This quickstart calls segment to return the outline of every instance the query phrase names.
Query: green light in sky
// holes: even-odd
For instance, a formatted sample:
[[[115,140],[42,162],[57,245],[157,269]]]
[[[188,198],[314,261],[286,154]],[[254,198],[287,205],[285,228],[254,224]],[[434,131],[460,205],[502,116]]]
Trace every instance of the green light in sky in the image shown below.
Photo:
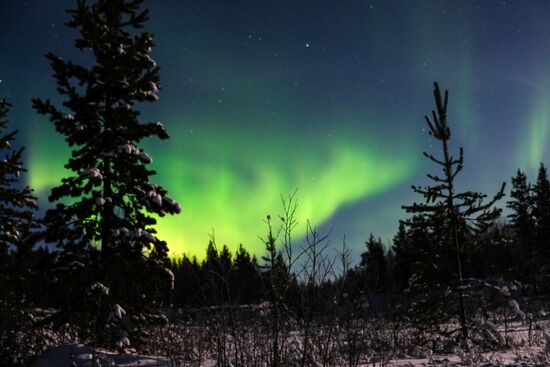
[[[235,248],[240,242],[256,254],[264,251],[257,236],[265,231],[263,220],[267,214],[275,215],[281,211],[281,194],[286,195],[299,188],[297,217],[303,224],[307,218],[317,224],[323,223],[344,206],[385,191],[403,182],[414,172],[416,161],[414,155],[403,155],[395,152],[395,148],[385,144],[379,136],[366,136],[361,143],[357,137],[337,138],[317,135],[304,138],[277,133],[251,138],[246,131],[231,131],[187,134],[183,131],[173,133],[174,145],[182,148],[177,152],[158,152],[158,181],[170,190],[171,194],[184,204],[184,213],[177,217],[161,219],[158,226],[160,233],[169,240],[172,252],[190,252],[202,256],[209,234],[213,228],[219,241]],[[301,237],[304,229],[300,227],[294,235]]]
[[[35,123],[32,127],[32,132],[29,136],[30,141],[27,148],[28,162],[28,184],[32,188],[39,199],[44,199],[48,197],[52,188],[60,184],[61,179],[72,172],[63,167],[70,155],[70,151],[61,135],[53,133],[50,125],[45,120],[39,123]],[[43,200],[44,204],[47,201]]]
[[[550,116],[549,94],[547,90],[536,94],[531,107],[526,137],[523,141],[524,143],[520,149],[518,166],[523,167],[535,173],[540,164],[544,160],[543,156],[545,152],[545,145],[549,136],[550,128]]]
[[[182,203],[183,211],[180,215],[159,218],[157,226],[159,237],[167,241],[172,255],[186,253],[202,257],[210,234],[214,228],[217,240],[235,248],[241,243],[255,254],[262,254],[263,247],[257,236],[265,232],[264,220],[267,214],[276,215],[281,211],[281,195],[289,194],[298,188],[298,205],[297,218],[303,225],[307,219],[318,225],[326,221],[345,206],[385,191],[406,181],[414,171],[417,157],[413,154],[401,154],[397,139],[386,144],[380,136],[361,133],[351,137],[336,137],[321,133],[306,137],[276,133],[252,136],[246,130],[224,131],[213,129],[191,133],[177,124],[172,130],[172,139],[166,142],[150,142],[146,147],[155,159],[153,167],[159,173],[153,180],[167,189],[170,196]],[[55,152],[48,144],[36,144],[29,154],[29,169],[30,183],[42,198],[48,194],[51,187],[57,184],[66,172],[62,167],[68,155],[65,151]],[[295,233],[296,238],[302,238],[306,226],[299,226]]]
[[[453,139],[465,139],[479,135],[479,124],[476,120],[479,113],[479,106],[475,98],[476,70],[477,65],[472,50],[474,38],[472,21],[467,17],[462,18],[455,24],[449,24],[449,20],[444,17],[434,17],[428,10],[426,4],[417,3],[409,18],[411,27],[409,47],[411,71],[416,77],[418,85],[426,85],[433,81],[439,81],[450,90],[449,114],[453,121]],[[464,4],[465,8],[473,11],[474,5]],[[450,25],[454,32],[446,32]],[[448,55],[452,55],[452,63],[448,59]]]

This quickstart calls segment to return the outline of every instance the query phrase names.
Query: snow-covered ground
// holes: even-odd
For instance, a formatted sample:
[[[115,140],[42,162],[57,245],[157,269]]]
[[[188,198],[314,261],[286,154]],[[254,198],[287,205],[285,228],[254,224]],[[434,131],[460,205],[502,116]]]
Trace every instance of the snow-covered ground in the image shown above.
[[[137,366],[144,367],[148,366],[165,367],[175,367],[170,365],[166,358],[112,353],[104,350],[93,350],[91,347],[80,344],[70,344],[54,348],[44,353],[32,366],[37,367],[92,367],[94,359],[100,363],[99,366],[117,366],[122,367]]]
[[[89,346],[65,341],[50,345],[66,344],[50,348],[34,361],[31,367],[77,367],[146,366],[169,367],[198,366],[212,367],[219,365],[216,361],[221,350],[226,366],[234,366],[230,362],[236,354],[234,334],[227,329],[217,329],[213,324],[201,327],[181,322],[176,322],[150,330],[153,341],[148,347],[156,356],[148,356],[138,355],[133,348],[125,348],[123,353],[101,349],[94,349]],[[361,363],[345,363],[351,352],[347,348],[351,346],[341,339],[344,335],[332,341],[330,348],[341,354],[335,366],[378,367],[446,366],[511,367],[550,366],[550,336],[547,331],[550,327],[548,320],[540,320],[531,323],[517,320],[495,327],[500,338],[492,338],[506,342],[494,351],[483,351],[478,347],[473,347],[471,352],[467,353],[456,347],[451,352],[452,346],[444,349],[448,353],[434,353],[417,339],[412,329],[400,329],[400,333],[411,340],[409,352],[393,351],[373,353],[367,343],[355,345],[360,348],[358,359]],[[270,336],[264,328],[241,329],[240,350],[244,350],[248,357],[242,360],[253,361],[254,366],[266,366],[272,352]],[[301,365],[302,359],[304,333],[297,331],[286,334],[285,341],[286,354],[292,366]],[[373,328],[374,324],[362,324],[358,334],[365,342],[370,338],[380,338],[389,342],[383,342],[382,347],[391,345],[389,339],[383,339],[389,329],[384,330],[389,324],[381,322]],[[308,350],[315,350],[313,359],[316,362],[306,362],[306,366],[323,366],[316,361],[320,359],[321,349],[309,343]],[[475,338],[476,334],[472,328],[471,338]],[[365,333],[376,329],[374,334]],[[435,334],[432,340],[439,338]]]
[[[93,367],[92,361],[94,357],[99,361],[101,366],[115,366],[124,367],[137,366],[144,367],[148,366],[165,367],[191,366],[191,364],[176,364],[164,358],[147,356],[114,354],[104,351],[98,351],[94,353],[92,349],[83,345],[73,344],[55,348],[45,353],[39,360],[34,363],[32,367]],[[393,366],[397,367],[416,366],[447,366],[451,367],[468,366],[481,366],[485,367],[498,366],[544,366],[535,362],[527,355],[518,359],[518,352],[504,351],[505,352],[485,353],[468,360],[463,360],[457,355],[434,355],[428,358],[400,357],[385,362],[375,360],[367,364],[363,364],[360,366]],[[216,366],[215,361],[209,360],[203,362],[200,366]]]
[[[449,355],[426,355],[422,358],[411,356],[400,356],[388,360],[372,359],[367,363],[360,364],[361,367],[373,366],[378,367],[385,366],[389,367],[440,366],[457,367],[462,366],[497,367],[512,366],[516,367],[539,366],[548,366],[550,362],[541,356],[541,348],[522,348],[518,349],[495,352],[463,354],[459,350],[457,354]],[[31,367],[94,367],[93,360],[100,362],[95,366],[110,366],[127,367],[134,366],[145,367],[149,366],[162,367],[203,366],[207,367],[216,366],[215,360],[206,360],[199,364],[195,363],[179,363],[162,357],[152,356],[142,356],[134,354],[118,354],[102,350],[96,350],[81,344],[71,344],[54,348],[45,352]]]

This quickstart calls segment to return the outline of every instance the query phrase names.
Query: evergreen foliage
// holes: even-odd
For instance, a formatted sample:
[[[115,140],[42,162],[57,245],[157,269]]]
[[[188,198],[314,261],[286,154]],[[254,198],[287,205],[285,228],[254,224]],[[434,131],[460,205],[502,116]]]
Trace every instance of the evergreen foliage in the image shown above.
[[[204,294],[201,291],[201,267],[196,257],[190,258],[184,254],[182,257],[171,260],[170,268],[175,277],[175,282],[173,300],[173,304],[180,307],[183,306],[192,306],[197,307],[205,303],[203,299]]]
[[[412,266],[411,268],[412,257],[415,249],[411,245],[406,228],[404,224],[400,222],[397,233],[394,235],[392,249],[394,256],[394,265],[390,277],[394,286],[394,290],[398,293],[408,288],[408,281],[412,273]]]
[[[533,262],[534,267],[534,271],[537,276],[533,277],[534,286],[538,283],[543,283],[540,285],[546,288],[550,286],[550,277],[546,276],[550,268],[549,261],[550,263],[550,183],[547,172],[546,167],[541,163],[538,171],[537,180],[533,188],[533,202],[532,215],[535,222],[535,245],[532,251],[537,260]]]
[[[206,251],[206,257],[202,263],[202,267],[203,271],[201,279],[203,280],[203,287],[205,291],[206,299],[207,304],[214,305],[225,305],[229,303],[229,298],[230,294],[228,290],[229,279],[232,265],[231,259],[231,255],[227,247],[225,246],[219,251],[216,245],[214,236],[212,235]]]
[[[0,162],[0,253],[3,257],[7,255],[10,250],[16,250],[20,252],[29,250],[27,248],[23,248],[26,238],[29,234],[30,230],[36,226],[34,215],[37,208],[36,198],[32,194],[32,190],[27,186],[21,188],[20,177],[21,173],[25,171],[22,162],[22,153],[24,148],[17,149],[13,147],[13,143],[18,130],[7,132],[8,126],[8,122],[7,117],[10,106],[5,100],[0,99],[0,153],[2,156]]]
[[[509,221],[509,227],[514,235],[515,251],[518,256],[519,264],[518,269],[514,269],[517,277],[531,285],[534,292],[537,288],[537,284],[535,276],[536,272],[535,266],[537,255],[535,248],[535,230],[534,205],[534,197],[532,188],[525,174],[518,169],[516,175],[511,179],[512,187],[510,195],[512,200],[508,201],[507,206],[513,211],[508,215]]]
[[[517,260],[522,258],[521,252],[526,253],[518,245],[516,241],[515,236],[510,228],[503,224],[497,223],[486,231],[472,237],[475,246],[473,246],[476,251],[472,255],[470,260],[471,264],[469,267],[472,273],[471,276],[480,279],[503,279],[511,281],[522,281],[527,278],[528,272],[522,273],[525,268],[525,264]]]
[[[365,280],[364,287],[371,293],[379,293],[387,291],[388,278],[388,267],[386,253],[384,246],[380,238],[376,239],[371,232],[369,239],[366,242],[367,251],[361,254],[361,260],[360,265],[363,269],[364,279]]]
[[[425,117],[431,136],[441,143],[443,157],[438,158],[428,153],[423,154],[443,170],[443,176],[428,174],[428,178],[433,182],[433,186],[421,187],[413,186],[413,190],[424,197],[425,203],[415,203],[403,207],[407,212],[424,217],[427,221],[419,227],[430,231],[433,239],[433,252],[432,256],[424,260],[439,273],[443,272],[452,274],[449,282],[441,283],[438,288],[442,286],[450,286],[451,294],[458,300],[458,314],[461,326],[461,337],[463,345],[467,347],[468,333],[468,324],[465,306],[465,256],[468,251],[469,238],[472,233],[483,231],[495,221],[500,215],[502,209],[494,207],[494,203],[504,196],[504,182],[498,193],[488,202],[483,202],[487,195],[471,191],[457,192],[455,187],[456,177],[463,169],[463,150],[460,148],[459,157],[455,158],[450,155],[448,142],[452,134],[447,122],[448,90],[442,97],[438,84],[434,82],[434,95],[436,108],[431,117]],[[439,267],[437,263],[430,264],[433,257],[443,259],[446,267]],[[412,220],[407,220],[403,222],[411,229],[420,225]],[[436,289],[430,288],[431,293]]]
[[[251,304],[260,303],[263,299],[263,293],[262,274],[256,257],[252,255],[240,244],[234,256],[226,245],[219,252],[211,240],[207,246],[206,257],[200,264],[194,256],[191,260],[187,255],[171,260],[171,269],[174,273],[176,281],[174,303],[179,306],[189,306],[194,307]]]
[[[34,242],[30,232],[37,227],[34,215],[37,208],[36,198],[32,195],[32,191],[28,186],[22,187],[20,180],[22,172],[26,172],[22,163],[22,156],[23,148],[16,149],[13,145],[17,130],[8,132],[8,115],[10,107],[9,103],[0,98],[0,228],[0,329],[6,329],[5,322],[9,322],[10,317],[10,308],[29,296],[30,290],[28,286],[31,282],[32,249]]]
[[[79,30],[80,36],[75,43],[76,48],[92,58],[95,62],[89,67],[75,64],[51,53],[46,54],[50,61],[59,94],[65,98],[61,107],[54,106],[50,100],[33,99],[33,105],[38,113],[47,116],[72,149],[71,156],[65,166],[73,175],[62,179],[61,185],[53,188],[49,199],[56,207],[47,211],[44,220],[46,226],[45,241],[56,244],[59,249],[58,271],[69,270],[68,274],[60,274],[71,286],[64,303],[77,303],[82,300],[86,282],[100,281],[111,288],[111,298],[131,308],[155,304],[155,294],[160,294],[159,287],[167,287],[169,274],[162,270],[167,261],[167,243],[156,236],[154,215],[178,214],[182,209],[176,201],[168,197],[165,189],[149,180],[156,172],[148,167],[153,160],[140,146],[141,141],[148,137],[168,138],[168,134],[161,123],[140,121],[137,103],[157,101],[159,88],[159,68],[149,54],[154,44],[152,34],[141,30],[148,19],[148,11],[141,8],[143,0],[97,0],[91,6],[82,0],[78,0],[76,9],[68,11],[71,17],[66,26]]]
[[[242,245],[239,245],[234,260],[234,270],[231,287],[232,293],[232,299],[245,304],[252,304],[260,302],[262,298],[262,281],[258,263],[256,257],[251,255]]]
[[[19,343],[18,334],[23,328],[20,308],[28,302],[33,295],[30,285],[36,283],[37,279],[33,274],[32,267],[34,258],[32,254],[34,239],[31,232],[38,227],[34,217],[37,207],[36,200],[30,188],[21,184],[21,173],[25,171],[22,162],[22,156],[23,148],[14,148],[14,142],[17,131],[8,131],[8,116],[10,105],[4,99],[0,99],[0,265],[0,365],[4,361],[12,362],[9,357],[10,351],[17,348]]]

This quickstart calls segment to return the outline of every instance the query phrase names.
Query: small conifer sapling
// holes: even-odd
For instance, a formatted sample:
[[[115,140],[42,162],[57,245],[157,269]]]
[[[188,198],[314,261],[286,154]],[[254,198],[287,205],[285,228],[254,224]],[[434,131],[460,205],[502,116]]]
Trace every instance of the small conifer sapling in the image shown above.
[[[446,252],[436,255],[440,257],[454,258],[455,266],[450,269],[438,269],[441,273],[451,270],[454,276],[451,286],[452,291],[458,299],[458,316],[460,324],[461,339],[464,347],[468,348],[468,324],[465,306],[465,296],[464,252],[469,233],[483,231],[500,216],[501,210],[493,205],[504,196],[505,182],[491,200],[485,201],[487,195],[474,191],[457,192],[455,185],[457,175],[461,172],[464,166],[463,148],[460,148],[458,158],[451,156],[449,146],[451,131],[447,122],[448,91],[442,96],[438,84],[434,82],[434,95],[436,108],[431,117],[425,117],[430,135],[441,143],[442,157],[437,158],[433,155],[425,152],[424,155],[443,170],[443,176],[428,174],[428,178],[433,182],[433,186],[422,187],[412,186],[413,191],[422,195],[425,201],[402,207],[409,213],[426,218],[425,225],[438,224],[430,227],[436,228],[437,250]],[[408,219],[405,224],[412,228],[419,222]]]

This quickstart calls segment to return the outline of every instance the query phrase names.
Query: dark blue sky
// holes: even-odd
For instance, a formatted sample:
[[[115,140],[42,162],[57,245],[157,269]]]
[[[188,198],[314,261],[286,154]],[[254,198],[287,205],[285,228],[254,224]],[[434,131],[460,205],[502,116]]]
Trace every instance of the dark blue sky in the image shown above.
[[[167,142],[152,141],[145,144],[154,157],[159,180],[184,207],[181,216],[160,221],[160,230],[175,252],[202,253],[213,227],[218,241],[234,248],[240,243],[260,254],[262,246],[257,236],[264,232],[264,215],[280,213],[280,195],[298,190],[300,224],[295,235],[302,238],[307,218],[325,230],[332,228],[332,241],[336,247],[346,233],[348,245],[360,252],[370,231],[389,241],[403,215],[400,206],[419,199],[410,191],[410,184],[426,184],[425,174],[435,169],[421,155],[424,150],[438,153],[424,130],[423,116],[432,109],[432,81],[450,90],[450,121],[454,147],[464,146],[466,167],[460,180],[460,189],[492,193],[520,167],[533,179],[539,162],[549,162],[550,104],[550,3],[543,1],[211,1],[156,0],[144,3],[151,8],[149,28],[155,35],[154,57],[161,68],[162,89],[159,102],[141,109],[147,117],[164,122],[173,138]],[[62,167],[69,153],[51,125],[31,110],[30,98],[47,97],[59,101],[44,54],[49,50],[67,59],[90,61],[73,49],[74,32],[63,25],[73,1],[38,1],[2,0],[0,7],[0,96],[12,102],[11,124],[21,129],[18,141],[26,146],[27,179],[42,199],[65,173]]]

